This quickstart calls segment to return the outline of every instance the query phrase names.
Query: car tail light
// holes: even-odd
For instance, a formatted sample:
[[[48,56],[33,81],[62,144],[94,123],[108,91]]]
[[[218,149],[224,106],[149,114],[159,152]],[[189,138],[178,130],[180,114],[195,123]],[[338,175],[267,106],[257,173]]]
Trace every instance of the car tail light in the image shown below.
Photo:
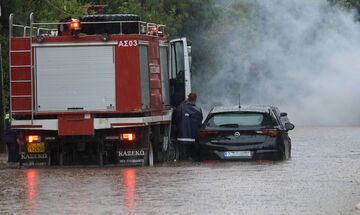
[[[200,131],[199,134],[200,137],[203,137],[211,135],[215,135],[219,133],[218,131]]]
[[[26,137],[27,142],[29,143],[33,143],[40,142],[41,141],[41,137],[38,135],[30,135]]]
[[[135,134],[133,133],[124,133],[122,134],[121,134],[120,138],[121,140],[130,141],[134,141],[135,139]]]
[[[264,130],[258,131],[255,133],[260,134],[267,135],[272,137],[276,137],[277,135],[277,130],[273,129],[269,130]]]
[[[80,21],[75,19],[73,19],[70,24],[71,29],[74,30],[80,30]]]
[[[158,30],[157,26],[153,26],[155,27],[152,27],[152,31],[157,31]]]

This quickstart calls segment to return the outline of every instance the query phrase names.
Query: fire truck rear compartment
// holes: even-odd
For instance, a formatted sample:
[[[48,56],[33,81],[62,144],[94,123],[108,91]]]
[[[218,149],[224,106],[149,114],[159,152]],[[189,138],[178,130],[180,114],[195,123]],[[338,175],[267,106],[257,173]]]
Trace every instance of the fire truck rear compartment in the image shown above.
[[[114,58],[115,53],[114,46],[80,46],[68,47],[56,46],[54,47],[37,47],[35,50],[35,56],[37,73],[36,78],[37,111],[42,112],[77,111],[81,110],[86,111],[110,111],[115,110],[116,105],[115,92],[115,65]]]

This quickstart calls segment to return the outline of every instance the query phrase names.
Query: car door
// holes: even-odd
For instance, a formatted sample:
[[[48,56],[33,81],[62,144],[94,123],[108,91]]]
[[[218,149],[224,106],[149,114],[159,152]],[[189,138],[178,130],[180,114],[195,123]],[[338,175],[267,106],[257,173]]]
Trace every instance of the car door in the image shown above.
[[[176,107],[180,104],[185,100],[187,95],[191,92],[191,47],[188,43],[187,38],[181,38],[175,39],[170,41],[169,65],[170,65],[169,73],[170,97],[170,102],[171,106]]]
[[[275,116],[277,121],[278,121],[279,127],[281,134],[281,138],[284,144],[284,148],[286,157],[286,159],[288,159],[290,155],[291,145],[290,146],[291,142],[290,137],[289,138],[288,133],[285,127],[284,121],[281,118],[280,113],[281,113],[279,109],[277,107],[273,107],[272,110],[272,111]]]

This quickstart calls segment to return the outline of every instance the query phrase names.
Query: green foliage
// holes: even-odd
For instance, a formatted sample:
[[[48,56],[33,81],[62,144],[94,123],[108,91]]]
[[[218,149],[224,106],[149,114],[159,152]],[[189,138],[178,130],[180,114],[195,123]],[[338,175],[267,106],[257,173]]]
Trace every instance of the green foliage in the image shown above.
[[[193,34],[194,30],[198,29],[198,26],[203,26],[205,22],[209,23],[214,19],[208,17],[212,0],[179,0],[175,1],[155,0],[137,1],[139,0],[127,0],[125,1],[110,1],[109,8],[105,9],[107,13],[113,14],[117,13],[128,14],[136,14],[140,16],[142,21],[157,23],[166,25],[166,35],[171,37],[188,36]]]
[[[344,8],[349,10],[355,8],[359,10],[360,8],[360,1],[358,0],[329,0],[330,3],[334,4],[338,4],[344,7]]]
[[[348,11],[356,9],[355,10],[357,11],[356,18],[359,22],[360,18],[360,14],[359,16],[360,8],[360,1],[358,0],[328,0],[331,4],[335,5],[337,4],[344,8],[344,9]]]

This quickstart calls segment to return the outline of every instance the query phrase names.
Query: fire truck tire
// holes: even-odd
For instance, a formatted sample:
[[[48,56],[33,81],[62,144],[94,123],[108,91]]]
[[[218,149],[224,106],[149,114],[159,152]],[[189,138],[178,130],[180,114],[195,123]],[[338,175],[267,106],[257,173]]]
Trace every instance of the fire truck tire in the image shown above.
[[[152,145],[151,143],[149,147],[148,158],[149,166],[153,166],[154,162],[154,154]]]
[[[148,152],[147,153],[145,156],[144,161],[145,166],[153,166],[154,162],[154,155],[153,150],[152,143],[150,143]]]
[[[145,127],[144,130],[143,134],[145,138],[144,137],[145,145],[148,146],[148,149],[147,149],[144,157],[143,166],[152,166],[154,163],[154,156],[151,135],[151,128],[149,127]]]
[[[47,166],[51,166],[51,154],[49,153],[47,162]]]
[[[63,156],[64,157],[63,152],[62,151],[59,155],[59,165],[62,166],[63,166],[64,160]]]
[[[173,141],[169,140],[168,152],[166,153],[168,153],[168,157],[167,157],[169,161],[176,161],[176,147]]]
[[[159,157],[161,157],[161,156],[159,152],[161,151],[160,144],[160,136],[161,130],[160,125],[155,125],[151,127],[151,141],[152,145],[153,157],[154,163],[158,162],[159,161]]]
[[[99,166],[102,167],[103,165],[103,152],[99,152]]]
[[[179,160],[180,158],[180,149],[179,144],[176,140],[175,145],[175,160]]]
[[[139,29],[138,23],[123,23],[121,27],[121,29],[119,23],[98,23],[96,24],[84,24],[82,27],[81,32],[87,34],[100,34],[105,33],[112,34],[116,34],[120,33],[121,30],[123,34],[125,34],[138,33],[138,29]],[[117,21],[140,21],[140,17],[138,15],[130,14],[103,14],[101,15],[90,15],[81,17],[80,20],[82,22],[96,22]]]

